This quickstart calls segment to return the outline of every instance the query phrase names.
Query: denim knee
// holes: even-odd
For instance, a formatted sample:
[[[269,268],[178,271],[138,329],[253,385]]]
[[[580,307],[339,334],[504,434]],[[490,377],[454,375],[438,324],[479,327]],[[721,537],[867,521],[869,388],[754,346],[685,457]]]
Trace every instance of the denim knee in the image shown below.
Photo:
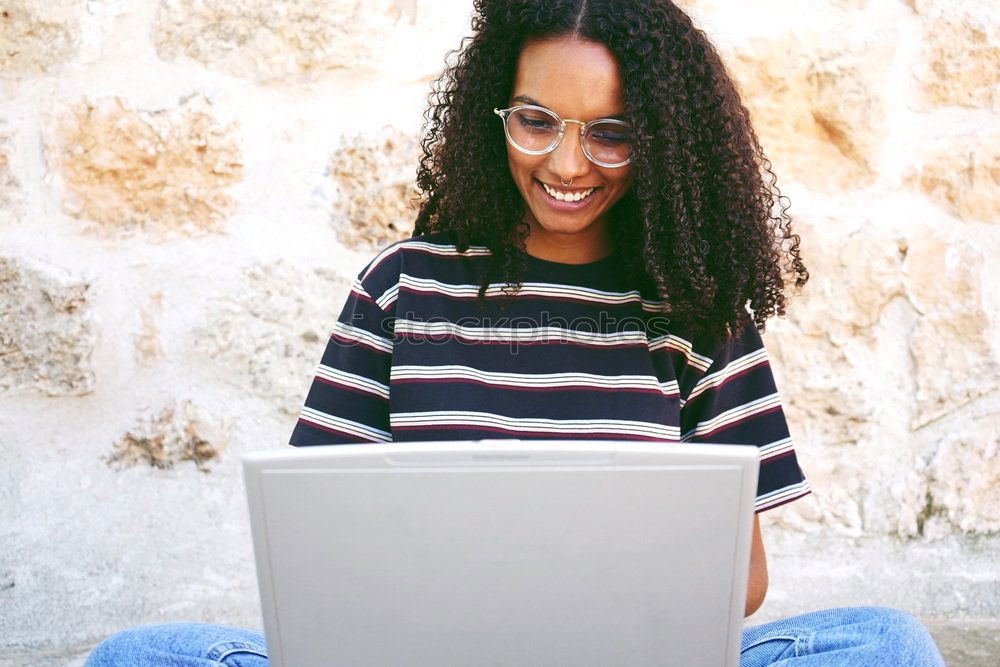
[[[84,667],[103,667],[124,664],[125,660],[134,658],[140,661],[145,648],[151,644],[147,640],[147,636],[152,628],[158,626],[140,626],[126,629],[118,632],[104,639],[92,650],[87,659]]]
[[[855,607],[822,610],[745,629],[743,634],[741,664],[748,667],[752,665],[768,665],[780,660],[802,658],[805,664],[844,665],[928,667],[943,667],[944,663],[933,640],[925,628],[912,616],[897,609],[877,607]]]
[[[152,664],[179,667],[211,667],[222,665],[229,667],[263,667],[267,665],[266,649],[262,634],[251,630],[224,626],[193,623],[176,623],[133,627],[116,633],[98,644],[88,657],[85,667],[106,667],[122,665]]]
[[[933,639],[924,625],[909,613],[893,608],[876,607],[869,609],[883,630],[883,640],[886,645],[894,647],[904,664],[917,665],[944,665],[943,660]]]

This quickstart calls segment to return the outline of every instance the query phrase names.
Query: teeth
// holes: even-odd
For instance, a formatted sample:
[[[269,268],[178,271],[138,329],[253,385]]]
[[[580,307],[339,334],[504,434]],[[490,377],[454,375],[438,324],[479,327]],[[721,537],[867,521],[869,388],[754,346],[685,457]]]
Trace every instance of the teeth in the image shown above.
[[[583,199],[592,194],[596,188],[591,188],[584,191],[573,193],[565,193],[550,187],[546,184],[542,183],[545,190],[549,195],[558,200],[563,201],[575,202]]]

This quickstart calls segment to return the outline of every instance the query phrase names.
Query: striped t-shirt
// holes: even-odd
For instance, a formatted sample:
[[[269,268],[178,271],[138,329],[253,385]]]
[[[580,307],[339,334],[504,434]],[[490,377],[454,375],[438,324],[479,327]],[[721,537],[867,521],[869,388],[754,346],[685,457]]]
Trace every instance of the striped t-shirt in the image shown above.
[[[475,245],[460,253],[445,233],[402,240],[379,253],[359,275],[335,325],[290,442],[298,446],[349,443],[493,439],[598,439],[757,445],[761,458],[756,509],[766,510],[810,493],[799,467],[765,351],[758,333],[751,325],[737,337],[724,341],[695,339],[673,329],[657,298],[626,285],[614,256],[579,266],[529,258],[522,288],[498,308],[502,284],[490,285],[485,309],[478,305],[479,274],[490,250]]]

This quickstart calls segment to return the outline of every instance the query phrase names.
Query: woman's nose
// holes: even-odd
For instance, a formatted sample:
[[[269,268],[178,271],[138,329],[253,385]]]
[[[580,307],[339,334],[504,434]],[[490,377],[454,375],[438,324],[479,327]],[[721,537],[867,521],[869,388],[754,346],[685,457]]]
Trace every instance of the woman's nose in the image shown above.
[[[576,125],[570,125],[566,129],[561,141],[549,156],[550,164],[549,166],[553,173],[565,182],[581,177],[590,170],[591,164],[583,150],[580,133]]]

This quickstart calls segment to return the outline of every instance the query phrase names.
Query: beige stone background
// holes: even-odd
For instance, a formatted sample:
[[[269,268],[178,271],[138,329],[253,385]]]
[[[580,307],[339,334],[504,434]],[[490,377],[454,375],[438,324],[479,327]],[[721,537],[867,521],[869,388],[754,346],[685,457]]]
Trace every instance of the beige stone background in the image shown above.
[[[173,620],[207,620],[259,628],[260,620],[239,461],[242,452],[283,445],[350,280],[377,247],[409,233],[418,129],[429,83],[468,27],[469,0],[0,0],[0,664],[76,663],[94,641],[126,625]],[[758,620],[841,604],[892,604],[934,621],[1000,621],[1000,297],[996,277],[1000,247],[1000,6],[992,0],[694,0],[683,3],[719,47],[740,84],[795,220],[813,278],[786,318],[773,324],[766,337],[813,496],[764,515],[773,584]]]

